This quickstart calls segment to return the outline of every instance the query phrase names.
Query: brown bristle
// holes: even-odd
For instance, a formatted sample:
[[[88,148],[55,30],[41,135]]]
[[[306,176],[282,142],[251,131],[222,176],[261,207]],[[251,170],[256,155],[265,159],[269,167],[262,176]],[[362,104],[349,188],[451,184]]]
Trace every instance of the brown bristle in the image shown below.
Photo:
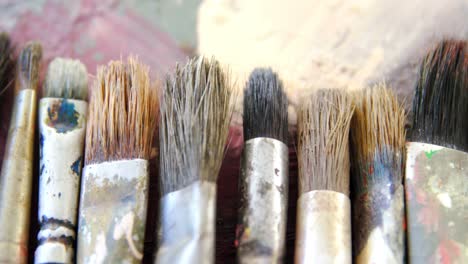
[[[175,73],[167,79],[163,90],[160,109],[161,113],[160,136],[160,185],[162,195],[181,189],[198,180],[216,182],[223,158],[223,154],[228,133],[230,121],[233,109],[234,93],[227,74],[215,59],[208,60],[202,57],[191,59],[184,67],[176,66]]]
[[[85,165],[109,161],[135,159],[139,158],[148,160],[150,158],[153,135],[157,123],[158,113],[158,105],[157,88],[150,84],[149,69],[146,65],[141,64],[137,59],[130,57],[126,64],[122,61],[112,61],[106,66],[101,66],[98,70],[96,79],[93,86],[89,109],[87,128]]]
[[[413,102],[413,117],[412,128],[410,136],[411,141],[428,143],[456,149],[468,152],[468,47],[467,41],[448,40],[442,42],[434,49],[429,52],[422,62],[419,73],[419,78],[416,86],[415,95]]]
[[[349,195],[349,172],[350,168],[349,153],[349,133],[350,123],[354,109],[351,99],[346,93],[340,90],[319,90],[310,98],[304,100],[298,113],[298,146],[299,190],[299,194],[314,190],[330,190]]]
[[[5,33],[0,33],[0,95],[2,95],[4,91],[10,87],[14,78],[14,69],[15,61],[13,55],[14,48],[11,43],[9,36]]]
[[[397,100],[396,96],[388,89],[383,85],[379,85],[370,89],[365,89],[357,93],[355,99],[356,107],[350,130],[351,140],[352,171],[351,184],[353,191],[359,194],[361,189],[378,182],[386,182],[390,183],[402,181],[402,171],[405,149],[405,112],[403,107]]]
[[[42,55],[42,47],[40,43],[36,42],[30,42],[23,48],[18,58],[17,66],[16,87],[17,90],[28,89],[37,89],[39,82],[39,75],[40,63]]]

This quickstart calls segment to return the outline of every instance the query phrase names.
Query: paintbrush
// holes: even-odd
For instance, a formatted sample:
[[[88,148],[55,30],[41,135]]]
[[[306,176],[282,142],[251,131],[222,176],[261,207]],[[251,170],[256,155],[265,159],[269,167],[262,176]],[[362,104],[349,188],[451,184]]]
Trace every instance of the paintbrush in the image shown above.
[[[76,235],[75,231],[78,202],[78,193],[81,174],[83,152],[87,110],[87,69],[79,60],[56,58],[49,65],[44,85],[44,98],[40,99],[38,112],[39,118],[40,167],[39,174],[39,206],[38,217],[40,225],[40,230],[37,237],[38,245],[35,254],[35,263],[72,263],[74,258],[74,251]]]
[[[395,96],[385,85],[378,85],[357,93],[355,99],[356,107],[350,130],[351,137],[351,187],[353,257],[355,263],[403,263],[405,250],[404,237],[404,205],[402,180],[403,170],[405,139],[405,113],[404,109]]]
[[[6,33],[0,33],[0,96],[9,88],[13,80],[14,72],[14,67],[15,63],[13,55],[14,49],[8,34]]]
[[[288,184],[288,101],[283,89],[283,84],[276,74],[270,69],[259,69],[254,70],[250,76],[244,92],[244,147],[241,162],[241,171],[239,181],[239,189],[241,197],[239,211],[239,219],[236,231],[237,256],[239,263],[282,263],[284,256],[287,214]]]
[[[149,162],[152,146],[153,133],[156,127],[158,114],[157,90],[150,84],[149,68],[133,58],[129,58],[127,62],[119,61],[112,61],[107,66],[99,67],[93,87],[90,102],[86,135],[85,165],[82,177],[80,199],[77,250],[77,263],[140,263],[143,257],[143,250],[147,209],[149,170]]]
[[[16,79],[16,93],[5,151],[0,178],[0,252],[8,252],[8,254],[0,254],[0,263],[26,263],[28,256],[28,245],[31,199],[35,119],[36,115],[36,90],[38,86],[40,61],[42,53],[42,49],[39,43],[32,42],[26,45],[21,52],[18,59]]]
[[[408,259],[410,263],[468,263],[468,229],[467,225],[468,213],[468,200],[467,196],[468,184],[468,53],[468,45],[466,41],[449,40],[440,43],[426,55],[421,64],[413,104],[412,127],[410,131],[410,141],[407,145],[407,156],[405,180],[406,194],[406,208],[408,232]]]
[[[299,175],[299,196],[297,206],[297,217],[295,263],[310,263],[311,259],[319,263],[351,263],[351,208],[349,196],[350,167],[349,154],[349,132],[351,119],[354,109],[350,98],[344,91],[332,89],[323,89],[316,92],[310,98],[306,98],[301,104],[298,114],[298,146],[297,150]]]
[[[184,67],[176,66],[174,74],[167,78],[162,94],[160,110],[161,114],[160,134],[160,186],[161,190],[160,223],[161,234],[155,262],[160,264],[171,263],[214,263],[215,220],[216,210],[216,183],[221,165],[233,109],[234,95],[228,75],[216,60],[197,57],[187,62]]]

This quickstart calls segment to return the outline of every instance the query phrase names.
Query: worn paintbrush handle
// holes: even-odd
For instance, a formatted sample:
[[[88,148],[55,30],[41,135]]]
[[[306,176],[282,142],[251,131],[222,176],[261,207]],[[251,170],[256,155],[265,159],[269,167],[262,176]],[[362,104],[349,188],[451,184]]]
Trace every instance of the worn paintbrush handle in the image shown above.
[[[428,263],[446,263],[450,264],[461,263],[468,263],[468,228],[467,224],[468,214],[468,198],[467,194],[468,186],[468,153],[429,144],[412,142],[407,144],[407,157],[405,181],[407,226],[408,230],[408,262],[417,264]]]
[[[84,167],[81,187],[78,232],[77,263],[91,263],[95,264],[106,263],[141,263],[143,252],[148,194],[148,161],[140,159],[114,161],[88,165]]]
[[[38,234],[38,247],[35,253],[35,263],[73,263],[76,234],[77,211],[82,163],[86,120],[87,102],[79,100],[52,98],[42,98],[39,104],[39,122],[40,164],[39,187],[39,208],[38,217],[40,225],[40,230]]]
[[[312,191],[301,194],[298,200],[296,236],[295,264],[302,264],[310,263],[312,260],[317,263],[331,263],[341,264],[352,263],[351,236],[351,209],[349,197],[341,193],[332,191],[322,190],[318,191]]]
[[[163,264],[183,264],[187,263],[198,264],[209,264],[214,263],[216,199],[216,184],[205,181],[197,181],[189,186],[177,191],[172,192],[163,196],[161,200],[161,216],[160,214],[161,236],[159,246],[154,263]]]
[[[5,152],[5,156],[2,167],[0,178],[0,252],[8,252],[8,254],[0,254],[0,263],[26,263],[28,251],[27,247],[28,243],[30,216],[32,181],[33,153],[36,106],[36,94],[35,90],[29,89],[19,90],[19,92],[15,99]]]
[[[288,181],[288,148],[283,142],[269,138],[255,138],[245,142],[241,165],[240,187],[241,203],[239,211],[239,220],[237,228],[238,258],[239,263],[283,263],[287,217]]]

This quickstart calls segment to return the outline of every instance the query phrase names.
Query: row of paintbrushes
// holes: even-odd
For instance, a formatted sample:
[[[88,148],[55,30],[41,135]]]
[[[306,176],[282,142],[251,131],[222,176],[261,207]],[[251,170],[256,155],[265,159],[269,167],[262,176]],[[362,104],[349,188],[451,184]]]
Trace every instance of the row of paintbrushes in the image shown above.
[[[149,159],[156,154],[152,151],[153,135],[159,121],[160,185],[161,198],[159,246],[155,255],[156,263],[213,263],[216,204],[216,182],[223,158],[235,96],[228,76],[216,61],[198,57],[175,69],[165,82],[158,97],[158,87],[150,82],[148,68],[134,59],[110,62],[107,66],[100,67],[92,87],[89,108],[87,102],[87,71],[79,61],[57,58],[50,63],[44,85],[44,97],[40,100],[38,109],[40,156],[38,247],[35,254],[35,263],[71,263],[75,258],[75,240],[77,247],[76,262],[81,263],[139,263],[142,257],[148,195]],[[341,90],[320,90],[303,100],[298,110],[298,138],[299,194],[296,231],[295,263],[374,263],[404,263],[407,244],[407,259],[413,263],[462,263],[468,261],[467,236],[467,208],[468,152],[468,67],[467,44],[463,41],[447,41],[440,44],[424,58],[417,81],[409,139],[405,149],[405,112],[391,91],[382,86],[364,90],[351,95]],[[256,69],[251,75],[244,93],[244,147],[241,165],[239,225],[236,230],[239,263],[281,263],[284,257],[288,191],[288,102],[280,80],[271,70]],[[41,49],[40,44],[32,43],[23,48],[17,63],[16,84],[17,90],[0,181],[0,263],[27,263],[36,100]],[[0,37],[0,85],[9,84],[7,71],[12,60],[8,37]]]

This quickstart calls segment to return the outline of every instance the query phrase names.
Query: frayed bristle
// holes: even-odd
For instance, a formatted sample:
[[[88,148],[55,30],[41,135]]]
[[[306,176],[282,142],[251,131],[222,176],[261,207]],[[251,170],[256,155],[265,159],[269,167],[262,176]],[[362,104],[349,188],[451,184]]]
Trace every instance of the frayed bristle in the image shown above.
[[[464,151],[468,151],[468,66],[467,41],[448,40],[441,43],[425,57],[421,65],[413,103],[413,119],[412,128],[410,136],[410,141],[429,143]]]
[[[23,49],[20,54],[18,58],[17,66],[16,87],[17,90],[27,89],[31,89],[35,90],[38,88],[39,80],[39,74],[40,64],[42,56],[42,47],[40,43],[36,42],[29,42]]]
[[[351,99],[344,91],[338,90],[319,90],[312,97],[307,99],[302,102],[298,115],[298,146],[299,190],[300,194],[314,190],[330,190],[349,195],[349,176],[350,165],[349,156],[349,133],[350,123],[354,109]]]
[[[350,130],[351,140],[352,172],[351,183],[353,191],[357,190],[364,189],[376,182],[383,182],[392,183],[397,182],[402,183],[403,165],[405,150],[405,112],[403,107],[398,101],[395,95],[387,88],[383,84],[369,89],[365,89],[355,94],[355,101],[356,107]]]
[[[234,91],[231,86],[228,74],[223,70],[218,62],[214,59],[209,60],[202,57],[191,59],[184,67],[176,66],[174,75],[167,78],[162,95],[160,111],[161,111],[160,138],[160,167],[161,191],[162,195],[181,189],[198,180],[216,182],[222,161],[225,145],[229,130],[230,121],[234,104]]]
[[[150,159],[153,135],[156,127],[158,115],[158,104],[157,89],[150,84],[149,71],[148,66],[141,64],[136,58],[129,58],[127,62],[119,61],[112,61],[106,66],[101,66],[98,70],[96,79],[93,86],[89,109],[87,128],[85,165],[108,161],[138,159]]]
[[[10,87],[14,78],[14,69],[15,61],[13,56],[14,48],[7,33],[0,33],[0,96],[7,89]]]
[[[283,84],[276,74],[270,69],[257,68],[250,75],[244,94],[243,126],[244,130],[244,141],[259,137],[264,137],[276,139],[287,144],[288,136],[288,100],[283,90]]]
[[[44,86],[44,97],[61,98],[83,100],[87,100],[88,83],[88,79],[86,67],[78,60],[60,58],[56,58],[49,64]]]

